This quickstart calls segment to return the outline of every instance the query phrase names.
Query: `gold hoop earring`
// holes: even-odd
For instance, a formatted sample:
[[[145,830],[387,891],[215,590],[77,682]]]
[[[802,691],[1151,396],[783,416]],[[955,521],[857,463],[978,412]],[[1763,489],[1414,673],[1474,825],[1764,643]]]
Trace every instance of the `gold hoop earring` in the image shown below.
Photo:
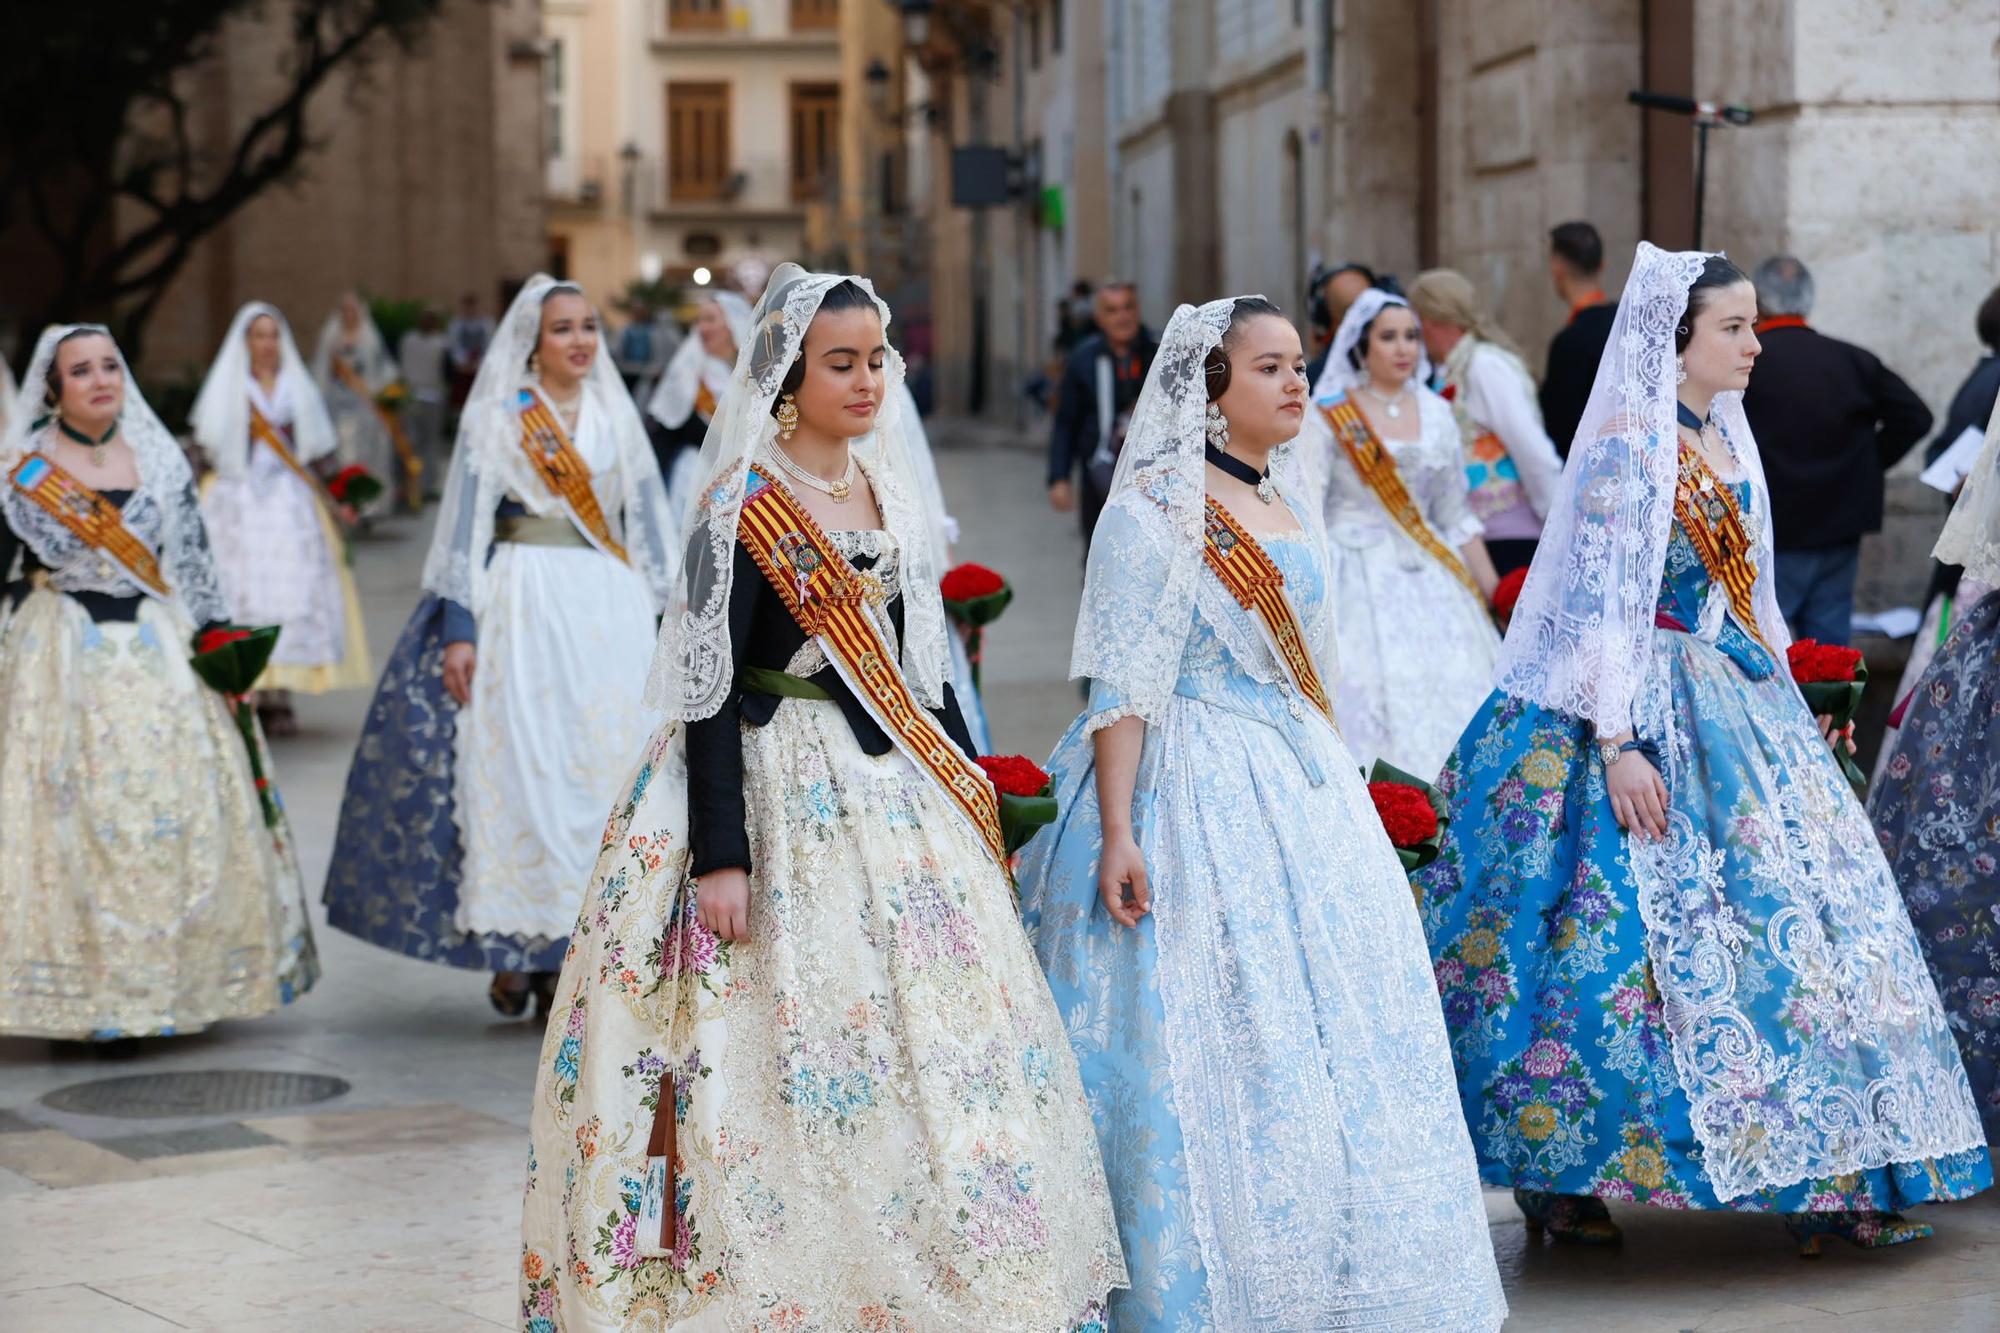
[[[527,364],[531,374],[539,375],[539,352],[537,350],[530,353]]]
[[[799,413],[793,393],[784,393],[774,416],[779,424],[779,435],[782,440],[790,440],[796,430],[799,418]]]

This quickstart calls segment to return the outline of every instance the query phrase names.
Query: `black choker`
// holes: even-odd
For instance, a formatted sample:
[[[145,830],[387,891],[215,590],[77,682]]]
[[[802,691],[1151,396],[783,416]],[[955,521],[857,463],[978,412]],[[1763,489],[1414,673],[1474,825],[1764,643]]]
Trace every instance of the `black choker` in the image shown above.
[[[1682,426],[1699,434],[1708,423],[1685,404],[1676,401],[1677,422]]]
[[[1261,473],[1250,465],[1224,453],[1212,444],[1204,444],[1206,461],[1228,475],[1256,488],[1259,499],[1266,504],[1272,503],[1276,497],[1275,487],[1268,468]]]

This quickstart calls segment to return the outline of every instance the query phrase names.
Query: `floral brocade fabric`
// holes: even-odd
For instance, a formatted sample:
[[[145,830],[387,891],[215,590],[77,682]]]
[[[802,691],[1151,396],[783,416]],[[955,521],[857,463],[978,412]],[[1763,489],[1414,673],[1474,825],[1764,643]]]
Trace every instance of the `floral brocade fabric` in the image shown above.
[[[1586,722],[1496,691],[1472,722],[1440,781],[1453,815],[1439,859],[1414,877],[1452,1041],[1462,1103],[1487,1183],[1671,1207],[1788,1211],[1879,1209],[1963,1197],[1991,1184],[1991,1169],[1967,1082],[1889,870],[1858,805],[1797,692],[1762,647],[1727,615],[1678,526],[1669,547],[1659,609],[1697,633],[1659,628],[1639,697],[1638,733],[1661,742],[1671,830],[1664,841],[1629,838],[1616,824]]]
[[[1909,704],[1899,739],[1871,793],[1870,812],[1944,1002],[1990,1142],[2000,1141],[2000,699],[2000,591],[1977,601],[1924,673]]]

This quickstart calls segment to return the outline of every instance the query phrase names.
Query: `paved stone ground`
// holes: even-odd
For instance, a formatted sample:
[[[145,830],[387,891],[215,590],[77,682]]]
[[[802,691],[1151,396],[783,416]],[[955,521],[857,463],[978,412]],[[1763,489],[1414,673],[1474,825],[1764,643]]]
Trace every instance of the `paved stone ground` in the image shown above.
[[[482,977],[408,961],[322,929],[325,980],[285,1013],[184,1038],[143,1043],[134,1057],[114,1062],[39,1041],[0,1040],[0,1298],[0,1331],[120,1333],[177,1329],[443,1333],[512,1326],[518,1195],[538,1034],[529,1023],[499,1020],[485,1004]],[[1517,1329],[1563,1330],[1885,1329],[1932,1333],[2000,1328],[2000,1203],[1990,1198],[1923,1212],[1941,1231],[1934,1242],[1876,1256],[1840,1249],[1813,1263],[1795,1259],[1776,1220],[1620,1209],[1629,1240],[1616,1252],[1554,1249],[1529,1241],[1508,1198],[1488,1197]],[[1035,455],[989,430],[937,428],[945,487],[966,531],[960,554],[1004,570],[1022,593],[988,641],[988,702],[1001,747],[1044,756],[1078,705],[1065,675],[1081,558],[1073,520],[1047,512]],[[136,1121],[61,1113],[40,1100],[54,1089],[107,1076],[214,1069],[271,1069],[335,1075],[353,1086],[343,1097],[291,1113]],[[282,743],[276,760],[315,900],[364,693],[304,701],[302,737]],[[378,661],[413,603],[424,526],[408,519],[363,544],[356,560]],[[1894,523],[1866,587],[1913,601],[1936,518],[1934,506]]]

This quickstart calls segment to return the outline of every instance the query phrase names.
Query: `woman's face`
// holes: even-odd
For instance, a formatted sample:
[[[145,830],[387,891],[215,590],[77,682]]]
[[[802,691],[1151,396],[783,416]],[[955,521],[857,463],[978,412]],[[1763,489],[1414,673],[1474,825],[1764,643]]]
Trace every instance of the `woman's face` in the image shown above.
[[[696,328],[706,355],[734,363],[737,351],[727,317],[718,302],[704,302],[697,310]]]
[[[279,368],[281,357],[281,336],[277,321],[269,315],[259,315],[250,322],[245,335],[252,371],[259,376],[275,375]]]
[[[1305,374],[1305,360],[1297,331],[1289,321],[1272,315],[1257,315],[1236,327],[1228,354],[1231,373],[1227,390],[1214,402],[1228,422],[1232,442],[1264,450],[1296,437],[1301,429],[1309,387]]]
[[[1419,325],[1414,313],[1406,305],[1385,305],[1371,322],[1365,346],[1363,365],[1374,382],[1385,387],[1400,385],[1416,373],[1423,349]]]
[[[1754,288],[1747,280],[1719,290],[1694,314],[1691,338],[1681,358],[1687,377],[1683,387],[1704,396],[1745,389],[1761,346],[1755,334],[1756,302]]]
[[[829,437],[849,439],[868,433],[874,426],[884,395],[885,340],[879,316],[873,308],[817,313],[808,329],[799,355],[804,374],[794,395],[801,425]]]
[[[57,377],[62,418],[93,437],[101,434],[121,411],[125,392],[124,371],[113,340],[102,334],[84,334],[63,341],[55,350],[53,362]]]
[[[358,330],[361,321],[362,311],[359,299],[353,293],[342,295],[339,302],[340,322],[344,331],[351,335]]]
[[[537,351],[539,372],[543,381],[566,389],[580,382],[587,373],[598,351],[600,336],[597,316],[583,296],[573,291],[556,291],[544,301],[541,313],[541,331]]]

